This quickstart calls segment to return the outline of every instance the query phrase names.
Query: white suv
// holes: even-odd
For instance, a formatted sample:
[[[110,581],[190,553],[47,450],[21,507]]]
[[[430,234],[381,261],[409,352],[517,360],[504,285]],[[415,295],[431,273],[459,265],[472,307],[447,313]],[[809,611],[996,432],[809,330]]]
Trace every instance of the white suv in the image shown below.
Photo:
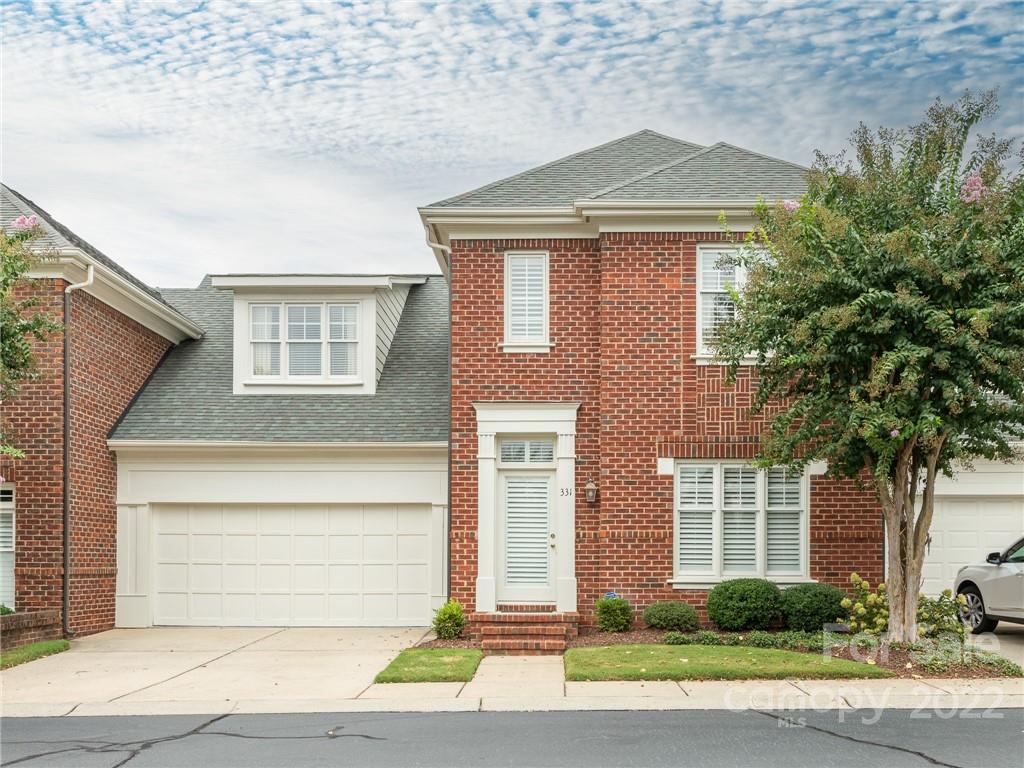
[[[973,634],[993,631],[1000,620],[1024,624],[1024,539],[1020,539],[1002,553],[995,552],[988,555],[986,562],[966,566],[958,572],[955,583],[956,593],[964,596],[966,602],[963,608],[964,619],[969,623]]]

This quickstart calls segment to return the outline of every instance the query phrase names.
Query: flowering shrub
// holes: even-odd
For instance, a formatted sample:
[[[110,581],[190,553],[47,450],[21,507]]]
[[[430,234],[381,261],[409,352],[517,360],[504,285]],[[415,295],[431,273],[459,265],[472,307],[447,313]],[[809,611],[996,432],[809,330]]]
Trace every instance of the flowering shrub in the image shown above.
[[[854,633],[861,632],[875,635],[886,633],[888,626],[888,597],[885,584],[880,582],[873,591],[868,582],[860,577],[857,573],[851,573],[850,580],[854,593],[854,598],[847,597],[840,602],[841,607],[847,611],[850,628]]]
[[[961,595],[954,596],[950,589],[945,589],[938,598],[931,598],[923,595],[919,598],[918,615],[919,631],[922,637],[949,637],[956,638],[962,646],[966,641],[966,626],[963,620],[961,611],[966,602],[965,598]]]

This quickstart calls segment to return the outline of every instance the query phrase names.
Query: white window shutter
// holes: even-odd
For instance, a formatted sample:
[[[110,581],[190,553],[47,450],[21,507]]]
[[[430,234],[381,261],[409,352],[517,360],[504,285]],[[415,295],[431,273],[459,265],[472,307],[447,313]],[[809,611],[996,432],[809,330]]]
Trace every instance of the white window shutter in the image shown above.
[[[15,548],[15,520],[14,489],[9,487],[0,489],[0,603],[12,609],[16,608],[15,603],[14,576]]]
[[[506,584],[513,585],[539,586],[548,584],[550,479],[546,477],[512,476],[506,478],[505,521],[506,529],[505,574]]]
[[[803,512],[802,487],[802,476],[782,467],[768,469],[766,487],[767,502],[766,521],[766,569],[769,573],[776,572],[795,573],[801,570],[801,524]]]
[[[546,256],[542,254],[509,254],[507,258],[508,280],[508,294],[506,298],[507,305],[508,341],[518,342],[533,341],[546,341],[545,319],[547,302],[546,289]]]
[[[681,572],[710,572],[713,568],[714,506],[714,468],[710,466],[684,466],[679,466],[679,540],[678,567]]]
[[[723,473],[722,571],[727,572],[753,572],[757,570],[756,551],[757,499],[757,469],[747,466],[725,466]]]

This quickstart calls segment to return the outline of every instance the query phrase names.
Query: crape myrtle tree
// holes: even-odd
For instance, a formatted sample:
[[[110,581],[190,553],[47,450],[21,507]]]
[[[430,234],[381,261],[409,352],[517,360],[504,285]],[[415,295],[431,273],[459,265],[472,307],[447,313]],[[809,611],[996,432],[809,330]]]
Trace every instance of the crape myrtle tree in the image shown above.
[[[37,376],[36,362],[32,347],[33,341],[43,342],[52,334],[60,330],[61,326],[44,313],[37,310],[40,301],[38,296],[25,296],[15,289],[29,282],[28,271],[39,261],[48,255],[32,248],[32,244],[40,232],[38,219],[34,216],[20,216],[7,228],[0,228],[0,409],[13,398],[22,382]],[[22,458],[23,452],[14,446],[0,410],[0,459]]]
[[[734,376],[743,358],[756,357],[756,413],[772,402],[783,406],[765,425],[758,462],[802,469],[811,461],[826,460],[829,476],[858,478],[873,485],[883,512],[887,544],[888,640],[913,643],[918,639],[917,608],[937,478],[979,458],[1010,460],[1024,431],[1024,182],[1010,142],[988,135],[970,140],[974,127],[997,110],[995,93],[967,94],[954,103],[934,102],[921,123],[904,130],[870,130],[861,124],[850,139],[855,160],[818,153],[803,199],[757,207],[757,226],[736,258],[748,273],[742,294],[734,292],[736,319],[722,328],[715,348]]]

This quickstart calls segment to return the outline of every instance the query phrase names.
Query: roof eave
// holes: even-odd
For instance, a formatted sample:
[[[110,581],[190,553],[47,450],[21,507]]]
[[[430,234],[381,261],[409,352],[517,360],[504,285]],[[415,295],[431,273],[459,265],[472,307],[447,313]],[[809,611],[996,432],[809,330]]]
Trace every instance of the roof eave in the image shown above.
[[[177,345],[186,338],[199,339],[205,334],[201,327],[178,311],[139,288],[80,249],[76,248],[64,248],[46,252],[54,258],[45,260],[30,272],[30,277],[55,277],[79,283],[89,266],[93,266],[98,284],[96,289],[85,289],[92,294],[107,287],[112,293],[136,305],[143,314],[157,321],[149,324],[141,317],[132,317]],[[96,296],[107,303],[111,296]],[[71,275],[67,270],[76,270]],[[121,312],[121,307],[114,306]]]

